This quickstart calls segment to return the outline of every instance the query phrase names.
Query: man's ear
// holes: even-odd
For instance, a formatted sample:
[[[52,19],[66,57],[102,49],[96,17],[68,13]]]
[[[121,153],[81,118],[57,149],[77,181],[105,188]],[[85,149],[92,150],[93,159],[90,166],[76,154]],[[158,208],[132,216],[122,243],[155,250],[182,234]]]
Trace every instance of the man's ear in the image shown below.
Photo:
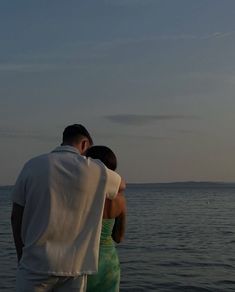
[[[89,147],[89,141],[86,139],[84,139],[82,140],[80,146],[81,144],[81,154],[85,154],[86,151]]]

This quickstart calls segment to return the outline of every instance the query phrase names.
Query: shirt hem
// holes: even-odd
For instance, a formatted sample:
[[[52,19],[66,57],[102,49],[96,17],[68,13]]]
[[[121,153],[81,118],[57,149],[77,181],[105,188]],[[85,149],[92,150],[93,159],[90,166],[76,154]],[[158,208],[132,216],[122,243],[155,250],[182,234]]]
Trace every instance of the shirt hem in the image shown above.
[[[27,270],[33,273],[38,274],[49,275],[58,276],[73,277],[85,275],[89,275],[97,273],[97,270],[87,270],[76,272],[65,272],[51,271],[47,271],[35,270],[24,265],[25,264],[20,263],[19,269],[20,268],[22,268]]]

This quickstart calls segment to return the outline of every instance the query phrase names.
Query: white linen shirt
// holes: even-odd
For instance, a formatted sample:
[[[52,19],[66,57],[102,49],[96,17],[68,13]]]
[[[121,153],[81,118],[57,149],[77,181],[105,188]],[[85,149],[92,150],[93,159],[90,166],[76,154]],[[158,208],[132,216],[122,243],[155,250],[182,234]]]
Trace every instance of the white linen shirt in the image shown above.
[[[105,167],[103,163],[98,160],[87,158],[79,154],[78,150],[71,146],[60,146],[50,153],[32,159],[26,163],[18,178],[13,190],[12,197],[13,202],[18,204],[24,207],[22,226],[23,254],[20,263],[25,268],[38,273],[43,273],[60,276],[74,276],[84,274],[90,274],[97,271],[100,234],[105,197],[112,199],[115,197],[118,191],[121,179],[119,175]]]

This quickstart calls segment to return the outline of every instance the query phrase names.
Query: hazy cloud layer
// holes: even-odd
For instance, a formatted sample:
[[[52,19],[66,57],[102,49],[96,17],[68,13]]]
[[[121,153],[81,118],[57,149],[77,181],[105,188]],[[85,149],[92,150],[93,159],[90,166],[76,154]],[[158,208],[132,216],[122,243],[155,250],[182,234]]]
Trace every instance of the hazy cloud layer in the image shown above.
[[[52,71],[60,69],[73,68],[77,68],[78,65],[82,65],[94,62],[94,60],[104,59],[114,50],[118,48],[143,44],[147,46],[151,43],[154,43],[168,41],[200,41],[214,39],[223,39],[234,35],[235,31],[217,31],[206,34],[166,34],[149,36],[145,37],[141,36],[136,38],[132,38],[128,37],[124,38],[115,38],[110,40],[96,41],[78,41],[67,43],[43,53],[39,51],[32,53],[22,54],[18,56],[18,58],[11,62],[0,62],[0,72],[37,72]],[[38,63],[39,59],[41,63]]]
[[[168,140],[172,138],[166,136],[150,135],[125,134],[121,133],[122,134],[118,133],[114,134],[115,133],[110,133],[106,132],[108,133],[95,133],[95,135],[97,138],[98,136],[100,140],[110,140],[114,141],[116,138],[121,139],[123,140],[121,141],[128,140],[140,140],[138,139],[147,140]]]
[[[25,131],[13,129],[8,129],[0,128],[0,135],[1,139],[7,138],[12,139],[18,139],[35,140],[45,142],[56,142],[60,141],[61,137],[37,131]],[[115,133],[117,134],[110,133],[106,132],[108,133],[95,133],[95,135],[104,140],[109,139],[113,140],[114,138],[131,139],[137,139],[141,138],[149,140],[167,140],[170,138],[165,136],[145,135],[136,135],[121,134]]]
[[[142,125],[150,124],[154,122],[161,121],[168,121],[183,120],[196,119],[199,117],[193,116],[180,114],[178,115],[151,115],[146,115],[126,114],[120,114],[118,115],[111,115],[105,116],[106,119],[114,123],[129,125],[139,126]]]
[[[58,69],[58,65],[51,63],[45,64],[47,63],[30,63],[26,62],[24,63],[0,63],[0,72],[41,72],[56,70]]]
[[[216,39],[228,37],[235,34],[235,31],[216,31],[211,33],[203,34],[164,34],[145,37],[133,38],[126,38],[114,39],[109,41],[105,41],[93,43],[93,45],[97,47],[98,48],[110,48],[114,46],[125,45],[141,43],[144,43],[160,41],[165,41],[192,40],[199,40]],[[92,44],[92,43],[87,43],[91,46]]]
[[[4,128],[0,129],[0,137],[3,138],[20,139],[33,140],[49,142],[54,142],[58,141],[59,138],[55,136],[41,132],[35,131],[25,131],[10,129],[2,129]]]
[[[188,129],[189,130],[181,129],[180,130],[176,130],[175,132],[183,135],[200,135],[205,133],[203,132],[198,130],[194,130]]]

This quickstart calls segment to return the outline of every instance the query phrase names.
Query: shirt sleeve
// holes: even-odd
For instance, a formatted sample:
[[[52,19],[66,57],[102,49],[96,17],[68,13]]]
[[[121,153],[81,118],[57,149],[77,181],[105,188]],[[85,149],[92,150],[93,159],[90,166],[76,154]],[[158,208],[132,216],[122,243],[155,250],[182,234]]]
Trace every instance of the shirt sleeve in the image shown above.
[[[13,188],[12,195],[11,194],[12,200],[12,202],[17,204],[21,206],[25,206],[25,201],[26,191],[25,193],[26,186],[25,165],[24,167],[19,175],[15,184]]]
[[[116,196],[118,192],[120,186],[121,180],[121,179],[120,175],[115,172],[111,170],[106,167],[107,178],[106,189],[106,197],[109,199],[114,199]]]

